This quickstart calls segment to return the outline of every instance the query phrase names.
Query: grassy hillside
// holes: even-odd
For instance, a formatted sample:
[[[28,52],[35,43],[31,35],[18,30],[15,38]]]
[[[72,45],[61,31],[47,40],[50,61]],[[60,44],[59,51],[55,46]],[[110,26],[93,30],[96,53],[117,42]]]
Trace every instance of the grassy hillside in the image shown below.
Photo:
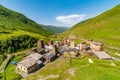
[[[27,77],[26,79],[21,79],[24,80],[119,80],[120,76],[119,77],[120,69],[120,63],[117,61],[113,61],[99,60],[94,58],[90,58],[92,59],[94,63],[92,64],[91,65],[88,61],[88,58],[84,58],[86,59],[72,59],[72,64],[73,62],[72,66],[70,66],[69,59],[59,59],[54,62],[47,65],[46,67],[32,75],[32,76]],[[111,64],[116,64],[116,66],[111,66]]]
[[[37,38],[44,38],[46,37],[40,34],[30,32],[22,30],[16,29],[17,30],[5,29],[0,29],[0,41],[7,39],[14,36],[16,37],[22,35],[26,35]]]
[[[27,17],[20,13],[10,10],[6,8],[1,5],[0,6],[0,45],[1,51],[0,49],[0,54],[6,53],[10,53],[15,52],[21,50],[22,50],[33,47],[33,46],[37,46],[36,45],[37,40],[41,38],[44,39],[45,39],[46,36],[50,35],[50,33],[42,28],[40,25],[30,19],[27,18]]]
[[[64,32],[65,31],[69,28],[65,27],[59,26],[47,25],[41,25],[43,29],[44,29],[53,34],[60,33]]]
[[[120,5],[117,5],[117,6],[97,16],[82,23],[79,23],[74,26],[70,29],[63,33],[64,36],[68,35],[67,36],[72,33],[73,34],[80,38],[90,39],[94,39],[95,40],[104,42],[106,45],[106,47],[111,49],[118,50],[120,51],[119,46],[120,48]]]
[[[35,22],[30,19],[27,18],[27,17],[20,13],[10,10],[6,8],[1,5],[0,6],[0,26],[1,28],[10,29],[20,29],[26,31],[33,32],[34,33],[38,33],[42,35],[48,35],[48,32],[45,30],[39,25]]]
[[[2,32],[0,35],[0,47],[1,51],[0,49],[0,54],[6,53],[10,53],[15,52],[21,50],[22,50],[36,46],[37,40],[40,39],[47,39],[45,37],[38,34],[25,31],[21,30],[14,30],[10,31],[12,30],[7,30],[5,33],[5,30],[3,34]]]

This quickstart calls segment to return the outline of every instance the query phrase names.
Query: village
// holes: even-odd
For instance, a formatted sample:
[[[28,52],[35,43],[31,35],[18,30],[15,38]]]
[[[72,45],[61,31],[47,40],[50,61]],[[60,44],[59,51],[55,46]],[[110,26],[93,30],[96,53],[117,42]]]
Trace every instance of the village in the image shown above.
[[[104,45],[103,43],[99,43],[92,40],[87,40],[84,42],[78,43],[80,44],[75,44],[75,41],[76,37],[74,36],[70,36],[69,39],[65,38],[61,39],[63,40],[57,41],[49,40],[47,44],[44,43],[44,40],[40,39],[37,43],[37,47],[32,49],[28,52],[23,53],[27,55],[27,56],[22,59],[22,61],[21,61],[16,64],[16,68],[17,72],[18,73],[23,76],[23,73],[27,75],[31,74],[31,73],[35,72],[43,67],[49,63],[55,60],[60,57],[67,58],[77,58],[80,54],[82,59],[83,58],[88,55],[90,56],[94,56],[95,58],[107,60],[111,60],[114,58],[110,56],[104,49]]]

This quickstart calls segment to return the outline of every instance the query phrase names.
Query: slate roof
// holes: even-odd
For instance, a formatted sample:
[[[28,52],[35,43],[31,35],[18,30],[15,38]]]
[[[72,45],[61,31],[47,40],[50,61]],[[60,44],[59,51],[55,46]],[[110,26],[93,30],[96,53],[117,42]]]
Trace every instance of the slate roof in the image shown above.
[[[31,58],[35,60],[38,60],[43,57],[43,55],[37,53],[31,54],[30,55],[22,59],[26,59]]]
[[[39,53],[44,51],[44,48],[36,48],[37,52]]]
[[[39,60],[38,59],[37,64],[41,64],[43,62]]]
[[[70,51],[74,51],[72,52],[78,53],[80,51],[76,48],[70,48],[69,52]]]
[[[63,46],[60,50],[59,52],[61,53],[64,52],[69,52],[69,47],[67,46]]]
[[[27,59],[26,59],[22,61],[17,64],[19,66],[20,65],[28,68],[36,64],[37,63],[36,60],[35,60],[31,58]]]
[[[103,43],[93,42],[92,43],[92,44],[96,45],[100,46],[98,45],[103,45]]]
[[[94,54],[97,58],[102,59],[112,59],[112,57],[104,51],[96,51],[98,52],[94,52]]]
[[[30,54],[30,55],[24,58],[23,59],[22,61],[18,63],[18,66],[21,65],[28,68],[36,64],[38,64],[38,65],[42,63],[42,61],[38,60],[43,57],[43,55],[36,53],[32,54]]]
[[[25,54],[28,54],[26,55],[37,53],[34,51],[28,51],[30,52],[25,52]]]
[[[53,49],[53,46],[51,45],[47,46],[49,45],[45,45],[45,48],[48,49]]]
[[[50,59],[54,57],[55,55],[50,52],[49,52],[45,54],[44,53],[44,57],[46,57],[50,58]]]
[[[78,53],[79,52],[78,47],[72,48],[67,47],[69,46],[63,46],[60,50],[59,52],[62,53],[62,52],[66,52],[75,51],[73,52]]]

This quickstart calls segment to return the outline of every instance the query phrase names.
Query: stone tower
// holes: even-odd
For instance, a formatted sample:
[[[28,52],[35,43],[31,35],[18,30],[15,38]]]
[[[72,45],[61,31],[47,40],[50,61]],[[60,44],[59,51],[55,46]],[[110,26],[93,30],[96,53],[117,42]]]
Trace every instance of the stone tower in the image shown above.
[[[64,38],[63,43],[64,41],[64,45],[67,45],[67,38]]]
[[[75,36],[71,35],[69,36],[70,40],[70,48],[74,48],[75,46]]]
[[[37,47],[40,48],[44,48],[44,42],[41,38],[39,41],[38,39]]]
[[[57,52],[57,47],[54,43],[52,46],[53,48],[52,49],[52,53],[55,55]]]
[[[48,43],[48,45],[53,45],[54,44],[53,40],[49,40]]]

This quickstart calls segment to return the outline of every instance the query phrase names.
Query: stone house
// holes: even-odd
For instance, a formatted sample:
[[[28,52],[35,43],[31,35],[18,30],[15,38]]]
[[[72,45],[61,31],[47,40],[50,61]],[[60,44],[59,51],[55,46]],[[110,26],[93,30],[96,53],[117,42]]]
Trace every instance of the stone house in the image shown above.
[[[37,53],[41,54],[45,54],[45,49],[43,48],[38,48],[37,46],[36,51]]]
[[[79,52],[79,49],[75,48],[72,48],[69,50],[71,57],[75,57],[78,56]]]
[[[86,46],[86,42],[83,42],[79,44],[79,50],[81,51],[85,50]]]
[[[101,54],[103,50],[104,52],[104,47],[103,43],[94,42],[93,40],[87,40],[86,42],[80,43],[79,50],[81,51],[81,55],[85,56],[90,55],[90,56],[95,54],[95,53],[99,51]],[[96,57],[96,56],[95,55],[95,57]]]
[[[106,60],[111,59],[113,58],[108,54],[106,53],[108,52],[104,51],[104,44],[102,43],[94,42],[93,40],[89,40],[84,43],[81,43],[80,46],[80,50],[83,57],[86,56],[90,56],[88,55],[92,56],[91,55],[99,59],[108,59]]]
[[[24,53],[28,55],[36,53],[42,54],[45,54],[45,49],[37,47],[34,48],[27,52]]]
[[[79,51],[79,49],[78,49],[74,47],[75,48],[69,48],[68,46],[64,46],[59,50],[61,51],[59,51],[62,56],[65,57],[69,57],[71,54],[71,57],[76,57],[78,55]]]
[[[45,64],[55,60],[55,57],[56,55],[50,52],[47,52],[47,53],[43,55],[43,56],[45,60],[45,62],[44,60]]]
[[[104,44],[102,43],[95,42],[92,40],[88,40],[85,42],[80,43],[79,49],[81,50],[79,51],[87,51],[91,50],[96,51],[103,51],[104,49]]]
[[[24,53],[27,55],[28,55],[36,53],[35,51],[31,50],[27,52]]]
[[[30,55],[24,58],[23,59],[22,61],[17,64],[17,69],[18,69],[28,74],[36,70],[41,66],[43,65],[41,60],[43,60],[43,55],[36,53],[32,54],[30,54]]]
[[[61,56],[62,55],[64,57],[70,56],[68,55],[69,51],[69,47],[65,45],[62,47],[61,48],[59,52]]]
[[[54,60],[55,60],[56,55],[57,51],[57,46],[54,44],[50,42],[49,41],[49,45],[45,45],[45,49],[46,53],[43,55],[44,59],[44,62],[45,64],[50,62]]]
[[[103,51],[104,50],[104,46],[103,43],[91,42],[90,47],[92,50],[97,51]]]
[[[98,58],[98,59],[111,60],[112,60],[112,57],[108,54],[106,53],[108,52],[102,51],[95,51],[94,54],[94,56]]]
[[[87,40],[86,43],[87,44],[91,45],[90,44],[94,41],[91,39],[89,40]]]
[[[23,59],[23,60],[31,58],[37,61],[38,60],[42,60],[43,56],[43,55],[36,53],[32,54],[30,54],[30,55],[24,58]]]
[[[22,61],[17,64],[17,69],[18,69],[28,74],[34,71],[39,68],[40,64],[42,64],[42,61],[38,60],[37,61],[31,58],[27,59],[26,59]]]
[[[45,50],[46,52],[50,52],[54,54],[55,56],[57,52],[57,46],[53,44],[54,45],[45,45]]]

